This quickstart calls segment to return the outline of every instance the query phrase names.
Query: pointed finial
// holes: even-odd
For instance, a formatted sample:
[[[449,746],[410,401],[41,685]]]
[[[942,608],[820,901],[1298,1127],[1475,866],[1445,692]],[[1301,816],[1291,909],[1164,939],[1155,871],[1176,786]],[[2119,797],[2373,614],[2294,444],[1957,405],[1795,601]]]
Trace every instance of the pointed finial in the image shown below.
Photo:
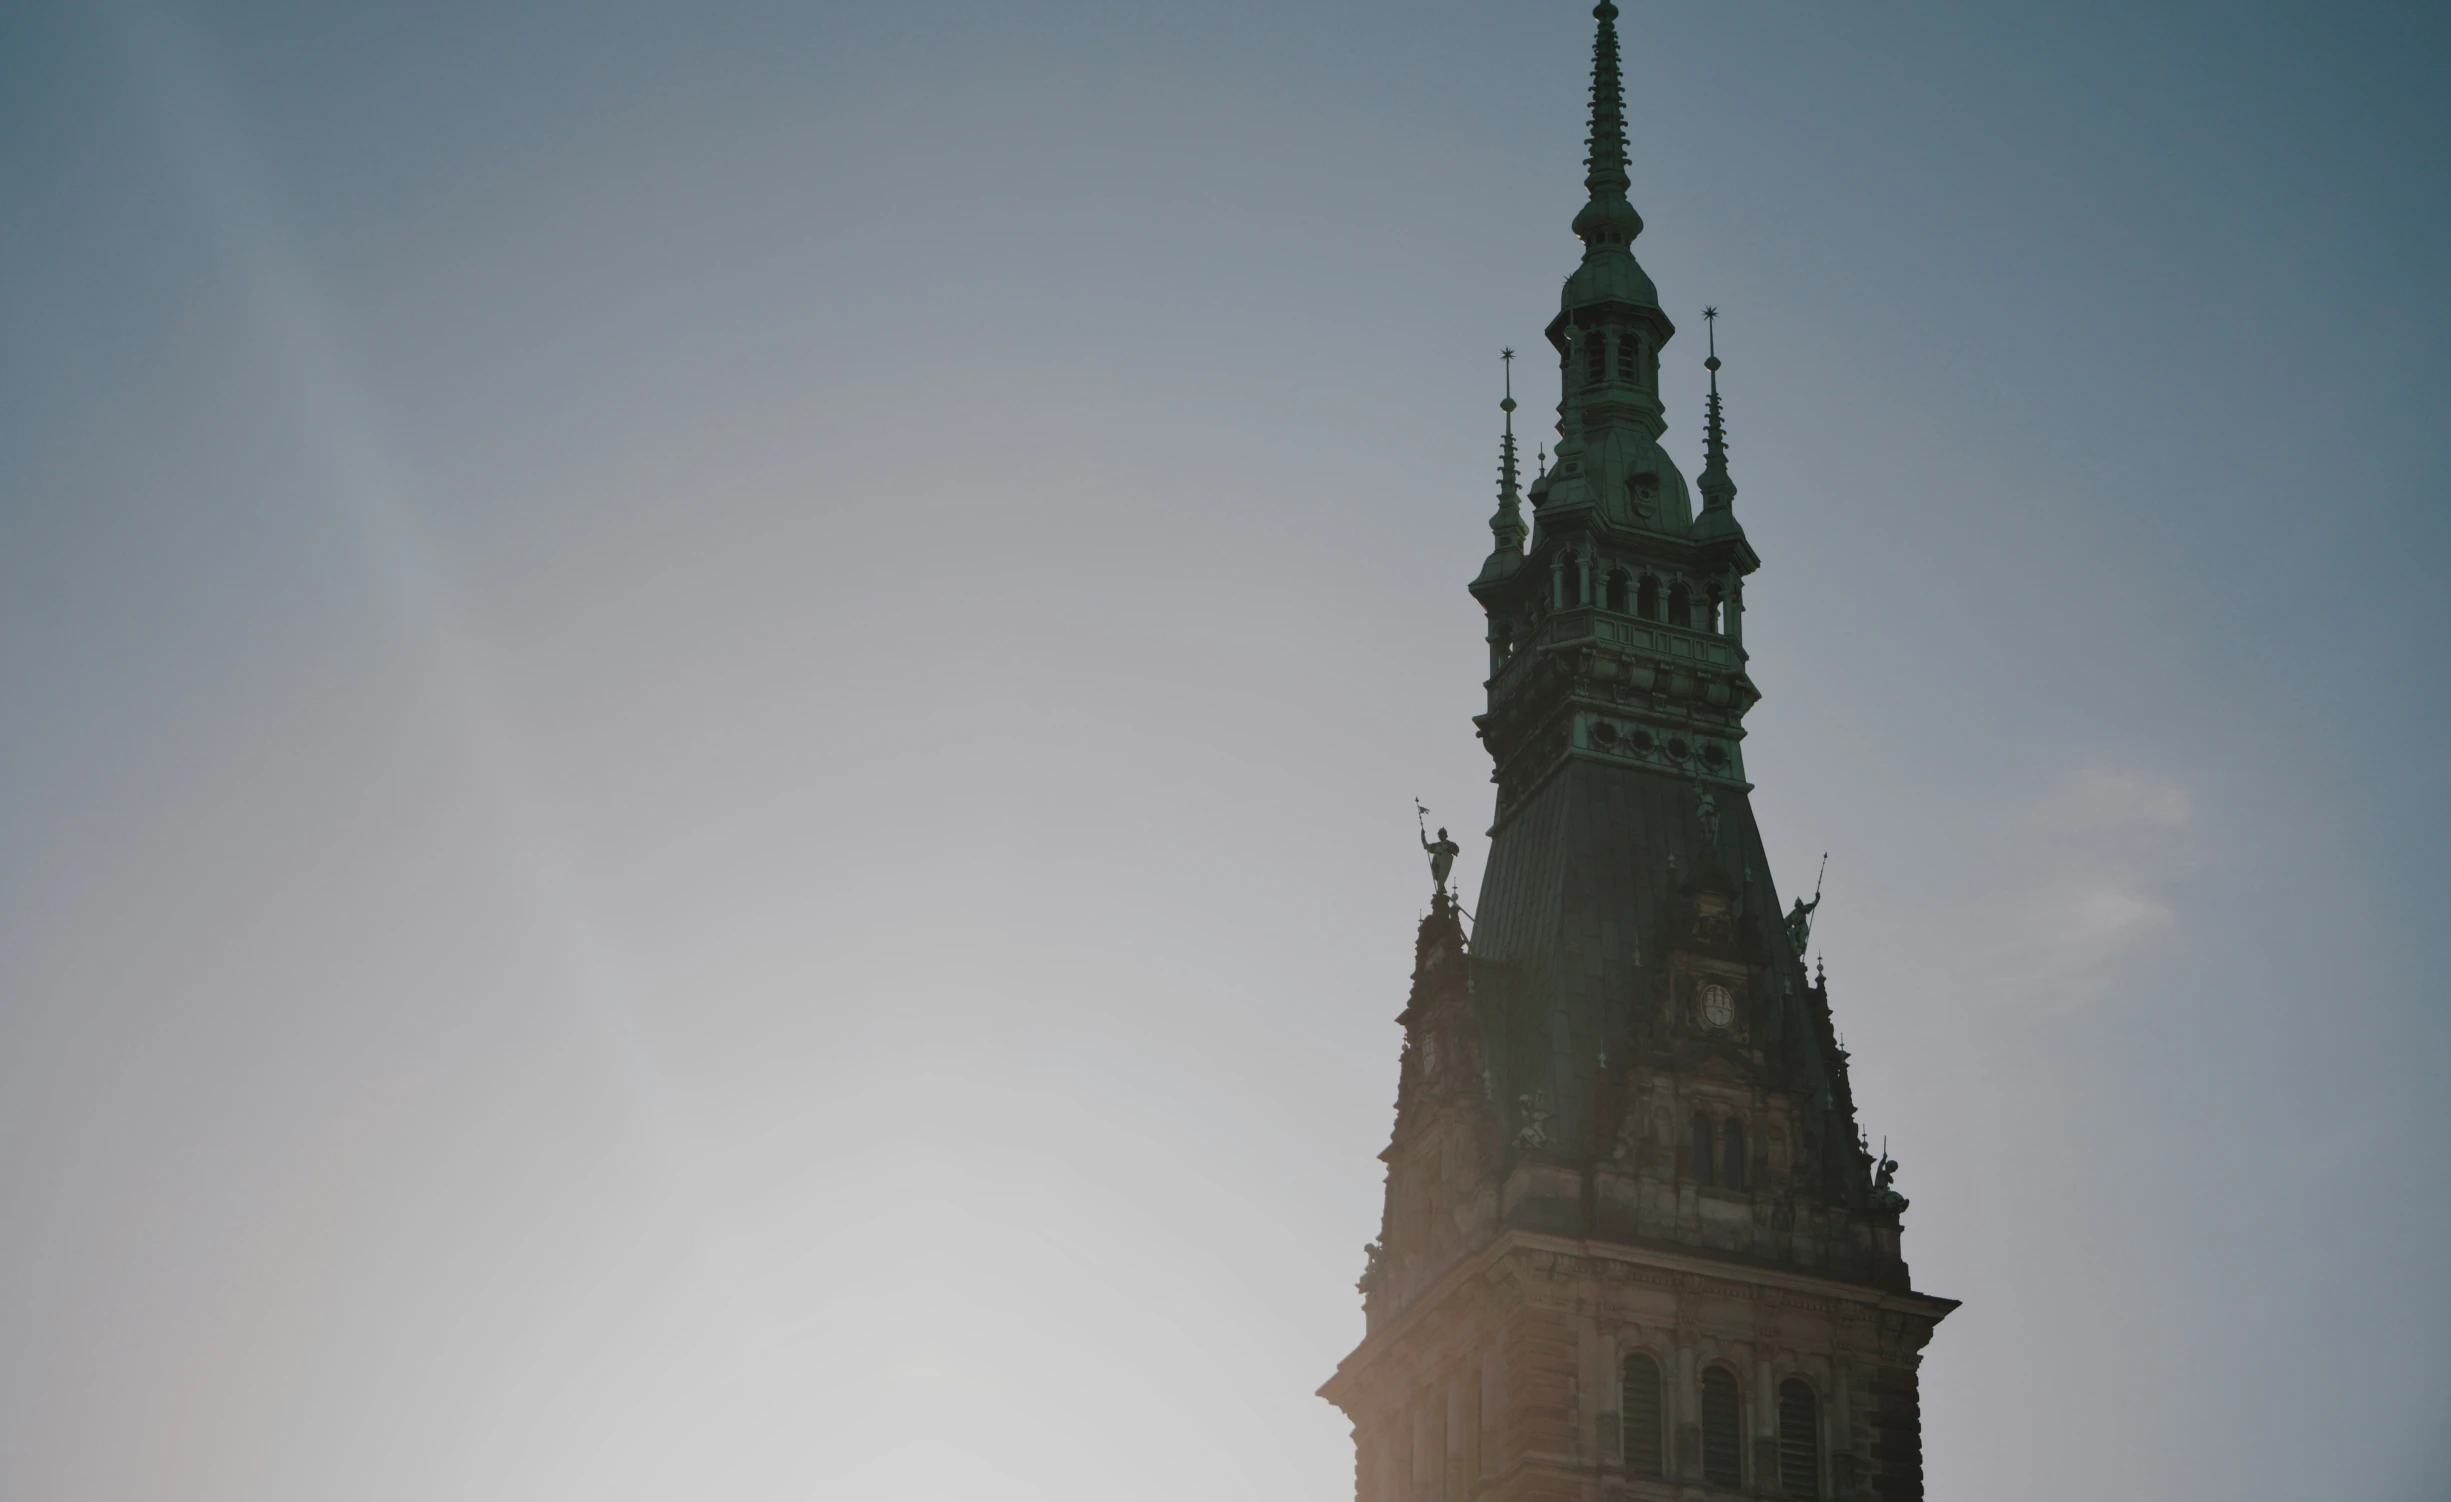
[[[1595,36],[1589,134],[1587,138],[1587,188],[1594,200],[1611,194],[1622,197],[1629,187],[1622,76],[1615,20],[1620,12],[1610,0],[1604,0],[1591,12],[1598,24]]]
[[[1644,226],[1627,198],[1630,185],[1622,74],[1615,22],[1619,10],[1610,0],[1601,0],[1592,13],[1598,23],[1594,41],[1589,133],[1587,137],[1586,186],[1589,200],[1574,220],[1573,232],[1585,242],[1587,257],[1607,249],[1624,249]]]
[[[1697,486],[1704,498],[1706,511],[1730,509],[1737,490],[1728,473],[1726,455],[1726,436],[1722,401],[1717,384],[1717,375],[1722,365],[1715,351],[1715,321],[1719,311],[1712,305],[1704,310],[1708,340],[1708,354],[1704,363],[1709,375],[1709,390],[1706,403],[1706,462]]]
[[[1499,506],[1490,523],[1497,551],[1506,554],[1519,554],[1527,531],[1521,519],[1518,452],[1512,428],[1512,414],[1517,405],[1511,394],[1511,365],[1516,352],[1510,347],[1501,351],[1504,391],[1500,408],[1504,416],[1499,487]]]

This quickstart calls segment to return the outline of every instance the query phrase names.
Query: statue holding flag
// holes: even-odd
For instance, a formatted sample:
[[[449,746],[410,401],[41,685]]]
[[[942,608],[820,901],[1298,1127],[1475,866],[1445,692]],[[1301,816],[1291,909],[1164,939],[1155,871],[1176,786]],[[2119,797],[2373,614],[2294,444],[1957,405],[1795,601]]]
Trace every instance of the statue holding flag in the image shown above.
[[[1417,818],[1422,848],[1429,854],[1431,870],[1437,894],[1444,898],[1448,878],[1460,847],[1449,838],[1447,828],[1439,828],[1435,843],[1430,839],[1426,827],[1426,807],[1416,800]]]

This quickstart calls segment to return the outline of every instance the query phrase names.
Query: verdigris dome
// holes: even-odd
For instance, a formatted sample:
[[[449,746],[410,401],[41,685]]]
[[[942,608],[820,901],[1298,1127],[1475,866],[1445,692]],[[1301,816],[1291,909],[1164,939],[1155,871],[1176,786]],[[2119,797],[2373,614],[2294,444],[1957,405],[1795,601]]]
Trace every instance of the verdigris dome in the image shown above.
[[[1614,301],[1641,307],[1659,307],[1659,298],[1655,285],[1628,251],[1608,248],[1585,259],[1565,284],[1561,306],[1568,311]]]
[[[1694,513],[1691,491],[1679,468],[1656,442],[1634,429],[1616,429],[1599,438],[1583,458],[1591,492],[1603,516],[1613,525],[1681,535],[1692,525]]]

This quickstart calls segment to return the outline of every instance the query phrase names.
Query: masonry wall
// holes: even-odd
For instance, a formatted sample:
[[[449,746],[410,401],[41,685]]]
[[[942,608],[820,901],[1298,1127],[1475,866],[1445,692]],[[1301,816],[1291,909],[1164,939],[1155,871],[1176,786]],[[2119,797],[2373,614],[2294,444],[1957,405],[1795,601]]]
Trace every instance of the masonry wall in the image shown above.
[[[1363,1343],[1324,1390],[1355,1422],[1358,1502],[1655,1502],[1723,1496],[1782,1497],[1776,1400],[1780,1382],[1801,1378],[1815,1393],[1820,1423],[1812,1496],[1843,1502],[1901,1502],[1922,1497],[1920,1434],[1915,1375],[1921,1349],[1951,1301],[1523,1233],[1511,1233],[1453,1273],[1403,1317]],[[1646,1351],[1663,1371],[1666,1476],[1656,1481],[1627,1473],[1618,1379],[1624,1356]],[[1742,1481],[1732,1489],[1703,1482],[1700,1377],[1714,1364],[1735,1375],[1741,1399]]]

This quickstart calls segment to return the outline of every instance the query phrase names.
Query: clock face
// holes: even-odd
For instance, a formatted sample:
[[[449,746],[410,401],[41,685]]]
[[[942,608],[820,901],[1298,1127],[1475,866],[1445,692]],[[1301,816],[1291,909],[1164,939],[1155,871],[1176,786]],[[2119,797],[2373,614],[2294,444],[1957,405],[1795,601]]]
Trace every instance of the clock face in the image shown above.
[[[1712,1028],[1725,1029],[1732,1026],[1735,1016],[1734,998],[1726,987],[1714,983],[1705,987],[1701,997],[1703,1018]]]

